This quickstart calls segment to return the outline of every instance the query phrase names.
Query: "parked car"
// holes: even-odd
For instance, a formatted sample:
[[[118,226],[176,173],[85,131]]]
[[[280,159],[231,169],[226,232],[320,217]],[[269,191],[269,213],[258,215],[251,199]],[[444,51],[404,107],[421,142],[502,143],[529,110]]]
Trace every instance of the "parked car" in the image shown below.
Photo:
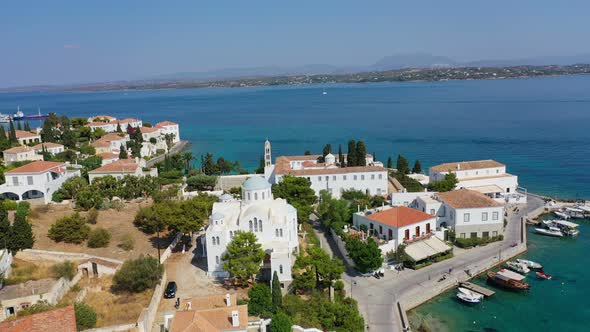
[[[172,298],[176,297],[176,295],[177,285],[175,281],[169,281],[167,285],[164,294],[164,298]]]

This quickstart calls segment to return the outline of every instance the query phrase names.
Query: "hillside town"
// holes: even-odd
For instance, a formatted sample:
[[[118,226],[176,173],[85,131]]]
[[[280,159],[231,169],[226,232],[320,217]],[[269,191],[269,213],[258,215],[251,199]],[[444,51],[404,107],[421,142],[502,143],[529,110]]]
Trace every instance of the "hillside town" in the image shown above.
[[[261,144],[261,166],[253,173],[245,172],[235,163],[207,154],[198,168],[180,137],[180,125],[166,120],[153,125],[131,117],[120,120],[108,115],[72,119],[50,115],[39,129],[17,130],[13,122],[1,133],[4,159],[0,204],[0,331],[38,331],[57,323],[60,331],[328,331],[409,331],[406,311],[526,250],[525,220],[551,207],[519,186],[518,176],[507,173],[507,165],[494,160],[452,161],[430,167],[426,175],[418,160],[411,169],[408,160],[399,154],[395,166],[390,156],[385,164],[368,153],[364,141],[349,140],[346,151],[325,144],[321,154],[273,157],[271,141]]]

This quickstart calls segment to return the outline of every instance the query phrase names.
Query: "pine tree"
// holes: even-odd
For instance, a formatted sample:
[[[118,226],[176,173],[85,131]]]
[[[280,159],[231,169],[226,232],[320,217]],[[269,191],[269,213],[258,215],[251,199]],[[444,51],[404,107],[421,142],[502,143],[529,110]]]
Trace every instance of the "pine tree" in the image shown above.
[[[18,210],[15,216],[15,220],[11,229],[10,248],[14,255],[18,251],[26,249],[32,248],[34,243],[34,236],[32,230],[31,224],[27,220],[26,213],[21,213],[20,214]]]
[[[412,170],[412,173],[418,174],[423,172],[422,171],[421,165],[419,160],[416,160],[414,166]]]
[[[10,143],[8,138],[4,129],[4,126],[0,126],[0,150],[4,150],[10,147]]]
[[[344,156],[342,151],[342,147],[340,143],[339,145],[338,156],[338,161],[341,167],[343,167],[344,163]]]
[[[389,168],[389,169],[393,168],[393,163],[392,158],[390,155],[387,160],[387,168]]]
[[[121,143],[119,155],[119,159],[127,159],[128,157],[127,151],[125,147]]]
[[[282,295],[279,281],[277,271],[274,271],[273,275],[271,292],[272,296],[272,307],[273,313],[277,313],[282,306]]]
[[[331,152],[331,144],[326,144],[323,149],[323,155],[322,159],[324,159],[326,155],[330,154]]]
[[[0,204],[0,248],[8,248],[8,242],[10,238],[10,223],[8,219],[8,214],[4,204]]]
[[[17,130],[22,130],[22,126],[20,121],[18,121],[17,124]]]
[[[29,122],[26,122],[24,126],[24,130],[30,132],[31,130],[31,128]]]
[[[409,165],[407,159],[401,155],[398,155],[397,162],[397,171],[402,174],[408,174],[410,170],[409,169]]]
[[[348,143],[348,150],[347,161],[346,166],[349,167],[355,166],[357,165],[356,152],[356,143],[354,140],[350,140]]]
[[[8,136],[10,144],[17,143],[18,141],[16,135],[16,133],[13,121],[11,120],[10,119],[9,126],[9,136]]]
[[[366,166],[366,159],[367,151],[364,142],[359,140],[356,145],[356,166]]]

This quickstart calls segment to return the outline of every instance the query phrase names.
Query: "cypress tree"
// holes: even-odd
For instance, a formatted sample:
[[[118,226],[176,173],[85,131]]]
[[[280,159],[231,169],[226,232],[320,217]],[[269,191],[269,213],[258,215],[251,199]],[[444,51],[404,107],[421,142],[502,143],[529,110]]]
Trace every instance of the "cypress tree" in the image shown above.
[[[398,155],[397,162],[397,171],[402,174],[408,174],[410,170],[409,169],[409,165],[407,159],[401,155]]]
[[[22,130],[22,126],[20,121],[18,121],[17,124],[17,130]]]
[[[364,142],[359,140],[357,143],[356,148],[356,166],[366,166],[366,159],[367,151]]]
[[[13,225],[11,229],[10,247],[13,254],[20,250],[32,248],[34,243],[34,237],[30,223],[27,220],[27,211],[19,207],[15,215],[15,220]]]
[[[119,159],[127,159],[128,157],[127,151],[125,147],[121,143],[119,155]]]
[[[31,129],[29,122],[26,122],[24,126],[24,130],[27,131],[29,131],[30,133]]]
[[[349,167],[356,166],[356,161],[357,163],[356,156],[356,143],[354,140],[350,140],[348,143],[348,150],[347,161],[346,166]]]
[[[389,168],[389,169],[393,168],[393,163],[392,158],[390,155],[387,160],[387,168]]]
[[[10,231],[10,223],[8,219],[8,214],[6,208],[4,204],[0,204],[0,248],[8,248],[8,243],[10,236],[9,237]]]
[[[271,292],[272,298],[272,307],[273,313],[277,313],[282,306],[282,296],[279,279],[278,280],[278,275],[276,271],[274,271],[273,275]]]
[[[3,150],[4,150],[10,147],[10,143],[5,131],[4,126],[1,126],[0,124],[0,149]]]
[[[117,122],[116,132],[118,133],[122,133],[122,129],[119,122],[118,124]]]
[[[339,162],[341,167],[343,167],[344,163],[344,156],[342,151],[342,147],[340,143],[339,145],[338,156],[338,162]]]
[[[414,166],[412,170],[412,173],[419,174],[417,173],[422,173],[422,170],[421,165],[419,161],[420,160],[416,160]]]
[[[16,133],[13,121],[11,120],[10,119],[9,126],[9,141],[12,145],[12,143],[17,143],[18,141],[16,135]]]

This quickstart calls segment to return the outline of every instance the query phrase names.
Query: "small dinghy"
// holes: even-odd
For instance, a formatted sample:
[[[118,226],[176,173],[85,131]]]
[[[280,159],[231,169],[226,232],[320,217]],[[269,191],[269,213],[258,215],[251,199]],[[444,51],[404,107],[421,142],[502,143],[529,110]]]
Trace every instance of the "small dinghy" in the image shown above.
[[[538,271],[540,272],[536,272],[536,275],[541,279],[547,280],[551,280],[552,278],[552,276],[551,275]]]
[[[517,259],[517,262],[523,264],[529,268],[530,269],[541,270],[543,269],[542,265],[536,262],[530,260],[522,259]]]
[[[506,263],[509,268],[514,271],[523,274],[525,274],[530,272],[529,268],[524,264],[519,262],[511,261],[509,261]]]
[[[464,302],[472,304],[479,303],[481,300],[481,298],[477,297],[473,297],[461,292],[458,292],[457,295],[458,298]]]

